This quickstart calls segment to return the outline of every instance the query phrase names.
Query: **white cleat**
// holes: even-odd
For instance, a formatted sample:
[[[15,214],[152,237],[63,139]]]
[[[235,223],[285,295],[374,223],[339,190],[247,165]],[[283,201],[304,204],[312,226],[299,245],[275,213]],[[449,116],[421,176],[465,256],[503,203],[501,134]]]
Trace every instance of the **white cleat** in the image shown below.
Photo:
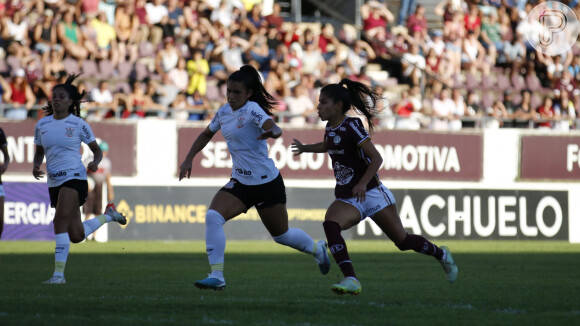
[[[54,276],[48,280],[45,281],[40,284],[66,284],[66,280],[65,280],[64,276]]]

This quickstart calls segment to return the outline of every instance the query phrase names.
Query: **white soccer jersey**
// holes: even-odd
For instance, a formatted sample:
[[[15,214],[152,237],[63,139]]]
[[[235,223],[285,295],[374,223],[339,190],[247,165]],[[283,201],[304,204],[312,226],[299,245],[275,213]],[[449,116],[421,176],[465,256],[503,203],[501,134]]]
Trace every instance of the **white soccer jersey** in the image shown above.
[[[80,150],[81,142],[88,144],[95,141],[95,137],[90,127],[83,119],[72,114],[67,117],[58,121],[52,115],[45,117],[38,121],[35,129],[34,144],[44,147],[47,165],[47,181],[48,187],[55,187],[71,179],[76,179],[87,180],[86,169],[82,163]]]
[[[259,135],[263,132],[262,125],[266,120],[271,119],[258,104],[252,101],[248,101],[244,106],[234,111],[228,103],[220,108],[210,123],[209,127],[212,132],[216,132],[220,129],[227,143],[233,162],[232,177],[246,185],[254,185],[263,184],[271,181],[277,177],[279,172],[272,159],[269,158],[266,140],[258,140]]]

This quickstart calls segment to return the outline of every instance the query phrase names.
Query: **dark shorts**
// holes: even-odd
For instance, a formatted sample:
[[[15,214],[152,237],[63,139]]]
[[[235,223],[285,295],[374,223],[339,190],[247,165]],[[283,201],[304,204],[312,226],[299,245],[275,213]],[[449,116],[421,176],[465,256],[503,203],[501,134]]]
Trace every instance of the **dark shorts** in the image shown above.
[[[232,178],[230,180],[221,190],[229,193],[240,199],[246,207],[246,211],[254,205],[258,209],[267,208],[279,204],[286,204],[286,197],[285,186],[281,174],[279,174],[277,178],[265,184],[259,185],[245,185],[241,183],[236,179]]]
[[[50,197],[51,207],[55,208],[57,204],[60,189],[64,187],[76,190],[78,194],[79,203],[79,207],[83,205],[86,201],[88,192],[88,185],[87,180],[71,179],[56,187],[49,187],[49,193]]]

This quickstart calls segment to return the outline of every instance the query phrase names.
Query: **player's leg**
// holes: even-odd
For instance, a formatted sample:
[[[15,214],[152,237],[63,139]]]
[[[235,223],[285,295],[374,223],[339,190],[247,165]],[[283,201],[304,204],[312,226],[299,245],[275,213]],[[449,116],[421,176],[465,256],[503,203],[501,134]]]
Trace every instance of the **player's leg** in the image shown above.
[[[206,279],[196,281],[194,285],[199,288],[208,289],[221,290],[225,288],[225,280],[223,272],[226,241],[225,233],[223,229],[225,222],[246,211],[247,207],[239,198],[228,192],[220,190],[215,195],[206,214],[206,230],[205,234],[206,246],[206,250],[209,262],[211,268],[211,272]]]
[[[330,268],[330,263],[327,252],[327,246],[324,240],[316,242],[306,232],[301,229],[288,227],[288,217],[285,203],[276,205],[258,210],[259,215],[264,225],[276,243],[284,245],[305,253],[313,255],[317,264],[319,265],[320,272],[324,275],[328,273]]]
[[[4,221],[4,208],[5,198],[4,196],[0,196],[0,240],[1,238],[3,229]],[[0,185],[1,188],[3,186],[1,185]]]
[[[401,251],[412,250],[416,252],[431,256],[437,259],[442,265],[446,273],[447,280],[453,282],[457,277],[457,268],[448,249],[444,247],[439,247],[420,235],[410,234],[405,231],[398,213],[396,203],[386,207],[374,215],[372,219],[395,244]]]
[[[340,283],[332,285],[332,290],[337,293],[359,294],[361,290],[361,286],[356,277],[355,271],[349,255],[345,241],[341,234],[342,230],[346,230],[359,223],[361,219],[361,214],[358,208],[337,199],[331,204],[326,213],[325,219],[323,226],[327,239],[330,250],[336,262],[344,276],[344,278]]]
[[[52,278],[42,283],[45,284],[62,284],[66,283],[64,276],[64,272],[69,252],[71,239],[82,241],[82,226],[71,226],[71,222],[79,216],[78,194],[74,189],[66,187],[52,188],[50,191],[52,205],[56,208],[53,222],[55,234],[55,268]],[[80,218],[78,222],[80,225]]]

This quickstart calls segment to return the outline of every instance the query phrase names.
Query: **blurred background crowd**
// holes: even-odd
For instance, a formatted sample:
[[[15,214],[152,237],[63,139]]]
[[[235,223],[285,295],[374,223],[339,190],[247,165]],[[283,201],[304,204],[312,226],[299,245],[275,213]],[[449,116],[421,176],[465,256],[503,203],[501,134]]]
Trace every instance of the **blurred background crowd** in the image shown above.
[[[229,74],[245,64],[254,65],[261,74],[266,89],[280,101],[275,118],[280,122],[301,127],[320,123],[316,114],[317,97],[320,87],[346,77],[366,83],[385,96],[379,104],[382,113],[373,123],[380,128],[454,130],[465,128],[537,128],[566,130],[580,128],[577,118],[580,114],[580,46],[576,44],[562,54],[551,56],[535,50],[538,27],[525,18],[543,0],[417,0],[355,1],[358,25],[319,16],[311,22],[296,22],[288,12],[289,1],[259,0],[0,0],[0,115],[7,119],[39,119],[42,115],[41,108],[50,100],[51,89],[70,73],[82,73],[78,86],[90,92],[90,100],[83,104],[83,116],[90,121],[109,119],[170,119],[207,121],[225,101],[225,82]],[[578,18],[580,10],[577,0],[565,1]]]

